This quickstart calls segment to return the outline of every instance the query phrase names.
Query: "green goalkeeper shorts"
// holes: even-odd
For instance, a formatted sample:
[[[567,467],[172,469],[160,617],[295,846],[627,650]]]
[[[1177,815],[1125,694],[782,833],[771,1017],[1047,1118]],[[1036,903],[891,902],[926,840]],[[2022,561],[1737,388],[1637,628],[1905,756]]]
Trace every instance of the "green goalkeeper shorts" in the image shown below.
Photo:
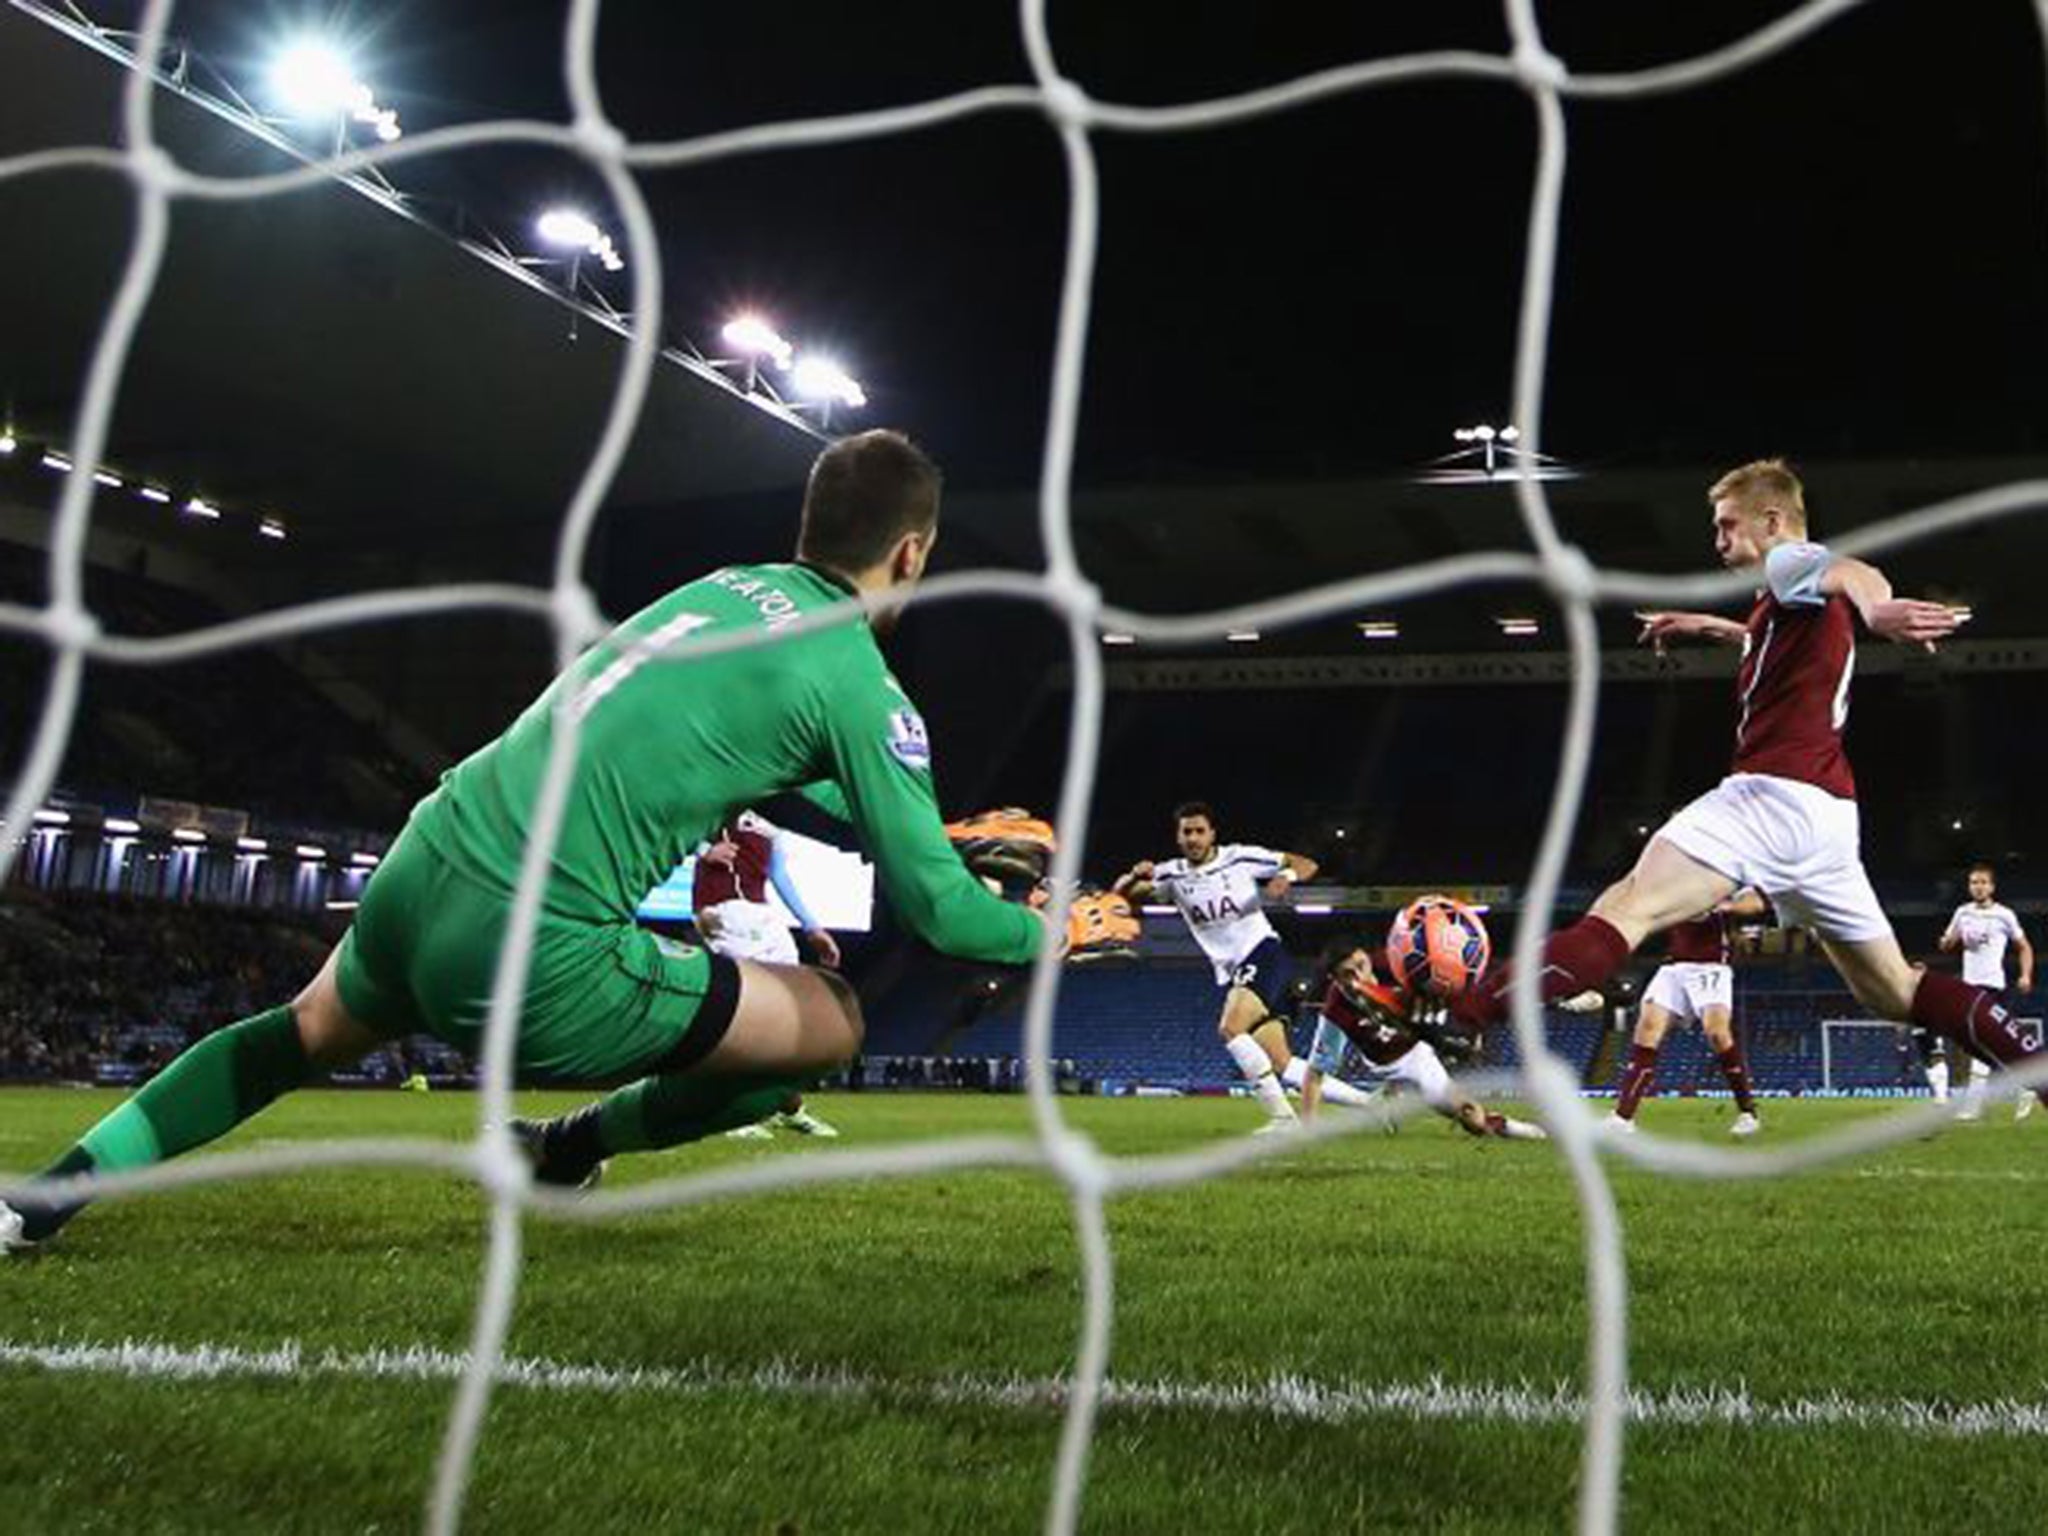
[[[518,1028],[515,1065],[520,1080],[591,1082],[686,1070],[711,1052],[729,1029],[738,1000],[739,972],[735,962],[626,923],[600,924],[568,921],[540,915]],[[424,1032],[472,1056],[480,1055],[497,961],[510,916],[511,898],[455,871],[426,840],[409,831],[402,835],[370,879],[339,951],[337,980],[342,1002],[352,1016],[388,1038]]]

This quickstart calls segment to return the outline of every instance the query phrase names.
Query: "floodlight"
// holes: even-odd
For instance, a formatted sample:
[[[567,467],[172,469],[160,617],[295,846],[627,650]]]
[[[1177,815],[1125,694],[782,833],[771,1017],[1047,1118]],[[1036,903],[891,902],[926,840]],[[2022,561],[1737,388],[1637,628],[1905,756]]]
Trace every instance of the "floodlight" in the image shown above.
[[[1391,620],[1366,620],[1358,623],[1358,630],[1363,638],[1371,640],[1386,640],[1398,638],[1400,633],[1398,622]]]
[[[782,369],[790,368],[793,358],[793,346],[766,321],[755,315],[744,314],[735,317],[722,328],[721,337],[726,344],[742,354],[753,357],[767,357]]]
[[[41,457],[41,463],[43,467],[59,472],[69,472],[73,466],[71,459],[63,453],[53,450],[46,450]]]
[[[327,856],[326,850],[320,846],[305,844],[297,844],[294,849],[296,856],[303,860],[316,861],[324,860]]]
[[[102,830],[109,834],[131,835],[140,834],[141,824],[133,819],[108,817],[102,822]]]
[[[807,356],[796,363],[793,376],[794,385],[799,393],[815,400],[842,404],[858,408],[868,403],[862,387],[835,361],[821,356]]]
[[[42,825],[57,826],[68,825],[72,819],[69,813],[59,809],[49,808],[39,808],[33,814],[33,821]]]
[[[1251,643],[1256,642],[1261,638],[1259,630],[1254,629],[1240,629],[1227,632],[1225,638],[1229,643]]]
[[[242,853],[258,854],[267,852],[269,846],[267,840],[260,838],[242,836],[237,838],[237,847]]]
[[[100,485],[111,488],[121,488],[124,483],[119,476],[109,471],[103,469],[95,471],[93,479]]]
[[[168,504],[172,499],[168,492],[160,488],[149,485],[140,485],[137,492],[143,499],[160,504]]]
[[[1104,632],[1101,637],[1101,644],[1108,646],[1127,646],[1136,644],[1136,635],[1123,632]]]
[[[287,110],[297,117],[322,117],[372,108],[372,92],[356,78],[351,62],[340,50],[323,40],[309,38],[290,45],[278,58],[269,76],[273,92]]]
[[[173,840],[181,843],[190,844],[203,843],[206,839],[206,833],[198,828],[188,827],[179,827],[173,829],[170,834]]]
[[[589,249],[602,238],[601,231],[588,217],[573,209],[555,208],[544,212],[537,221],[536,228],[541,238],[550,244],[567,248]]]
[[[220,519],[221,514],[220,510],[200,497],[194,496],[188,500],[183,509],[186,513],[199,517],[214,520]]]
[[[280,541],[287,539],[287,531],[283,523],[278,518],[266,517],[259,520],[258,531],[261,536]]]
[[[0,432],[0,456],[9,456],[16,452],[19,445],[17,439],[9,432]]]

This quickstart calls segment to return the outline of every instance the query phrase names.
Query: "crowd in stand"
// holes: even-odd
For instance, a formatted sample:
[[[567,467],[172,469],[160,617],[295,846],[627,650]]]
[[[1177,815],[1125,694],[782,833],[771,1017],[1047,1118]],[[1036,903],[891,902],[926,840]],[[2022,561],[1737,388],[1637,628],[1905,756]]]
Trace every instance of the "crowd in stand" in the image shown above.
[[[126,1069],[117,1076],[142,1076],[212,1029],[292,997],[315,972],[334,936],[312,920],[269,912],[68,893],[54,900],[14,888],[0,904],[0,1078],[93,1081],[105,1065]]]

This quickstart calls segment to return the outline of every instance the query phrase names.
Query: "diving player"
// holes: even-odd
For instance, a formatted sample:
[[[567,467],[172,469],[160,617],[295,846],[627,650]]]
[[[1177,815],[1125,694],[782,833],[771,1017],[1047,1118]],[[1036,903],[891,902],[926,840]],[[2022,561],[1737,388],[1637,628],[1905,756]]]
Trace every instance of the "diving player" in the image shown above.
[[[414,1030],[473,1053],[479,1046],[526,843],[560,710],[582,724],[525,980],[515,1055],[522,1080],[632,1081],[579,1111],[518,1130],[543,1183],[583,1185],[611,1154],[672,1146],[760,1119],[799,1085],[847,1060],[862,1040],[862,1013],[850,986],[826,969],[729,959],[654,935],[634,922],[638,902],[737,807],[805,786],[840,796],[904,925],[946,955],[1021,965],[1050,940],[1038,914],[988,894],[953,853],[935,804],[925,723],[884,662],[876,641],[922,576],[938,530],[940,471],[902,434],[875,430],[835,441],[816,458],[806,487],[795,563],[726,567],[669,593],[585,652],[498,738],[452,769],[419,805],[364,890],[352,927],[298,998],[205,1037],[97,1124],[45,1171],[45,1178],[137,1168],[179,1155],[230,1131],[283,1094]],[[29,1186],[0,1202],[0,1251],[21,1250],[53,1235],[82,1202]],[[803,619],[836,620],[793,632],[776,643],[694,655],[701,638],[781,632]]]
[[[1436,1112],[1457,1122],[1468,1134],[1513,1139],[1548,1139],[1543,1127],[1488,1110],[1456,1088],[1433,1044],[1406,1018],[1394,991],[1377,983],[1369,951],[1361,943],[1346,950],[1332,966],[1302,1089],[1301,1120],[1310,1121],[1342,1061],[1346,1042],[1366,1061],[1368,1073],[1380,1084],[1412,1088]]]

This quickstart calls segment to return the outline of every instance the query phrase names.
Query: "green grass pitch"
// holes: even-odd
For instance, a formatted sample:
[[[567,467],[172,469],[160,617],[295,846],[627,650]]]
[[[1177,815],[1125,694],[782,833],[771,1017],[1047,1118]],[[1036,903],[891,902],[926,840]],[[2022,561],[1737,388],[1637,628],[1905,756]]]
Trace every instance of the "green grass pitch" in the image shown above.
[[[1043,1387],[1068,1368],[1080,1313],[1075,1240],[1061,1190],[1032,1173],[966,1171],[741,1200],[593,1226],[533,1220],[510,1350],[537,1378],[497,1389],[477,1461],[466,1529],[477,1532],[1015,1532],[1041,1523],[1060,1420]],[[1198,1188],[1119,1198],[1110,1207],[1118,1292],[1111,1375],[1131,1393],[1102,1413],[1083,1511],[1088,1532],[1562,1531],[1571,1524],[1579,1433],[1551,1398],[1581,1385],[1585,1323],[1579,1221],[1555,1151],[1541,1145],[1476,1143],[1434,1119],[1308,1151]],[[1984,1123],[1790,1181],[1698,1184],[1614,1168],[1629,1250],[1633,1384],[1647,1407],[1628,1432],[1623,1521],[1628,1531],[2039,1531],[2048,1477],[2048,1115],[2017,1125],[1997,1106]],[[423,1352],[464,1349],[482,1261],[483,1199],[473,1187],[433,1174],[377,1170],[274,1179],[114,1202],[83,1217],[54,1251],[0,1269],[0,1532],[368,1532],[417,1530],[452,1387]],[[466,1136],[474,1098],[331,1092],[294,1097],[227,1144],[360,1134]],[[866,1095],[817,1098],[850,1147],[1027,1127],[1021,1099]],[[1214,1101],[1068,1101],[1070,1118],[1114,1154],[1181,1149],[1251,1127],[1251,1106]],[[113,1101],[109,1094],[0,1090],[0,1168],[36,1167]],[[770,1144],[722,1141],[614,1165],[619,1181],[816,1149],[786,1134]],[[1767,1138],[1783,1140],[1882,1109],[1868,1104],[1766,1103]],[[148,1374],[50,1368],[49,1350],[159,1344]],[[1645,1124],[1686,1136],[1722,1136],[1725,1106],[1667,1099],[1645,1107]],[[1733,1392],[1757,1411],[1688,1421],[1684,1407]],[[205,1378],[169,1374],[207,1358],[230,1368]],[[1438,1382],[1424,1407],[1388,1395]]]

